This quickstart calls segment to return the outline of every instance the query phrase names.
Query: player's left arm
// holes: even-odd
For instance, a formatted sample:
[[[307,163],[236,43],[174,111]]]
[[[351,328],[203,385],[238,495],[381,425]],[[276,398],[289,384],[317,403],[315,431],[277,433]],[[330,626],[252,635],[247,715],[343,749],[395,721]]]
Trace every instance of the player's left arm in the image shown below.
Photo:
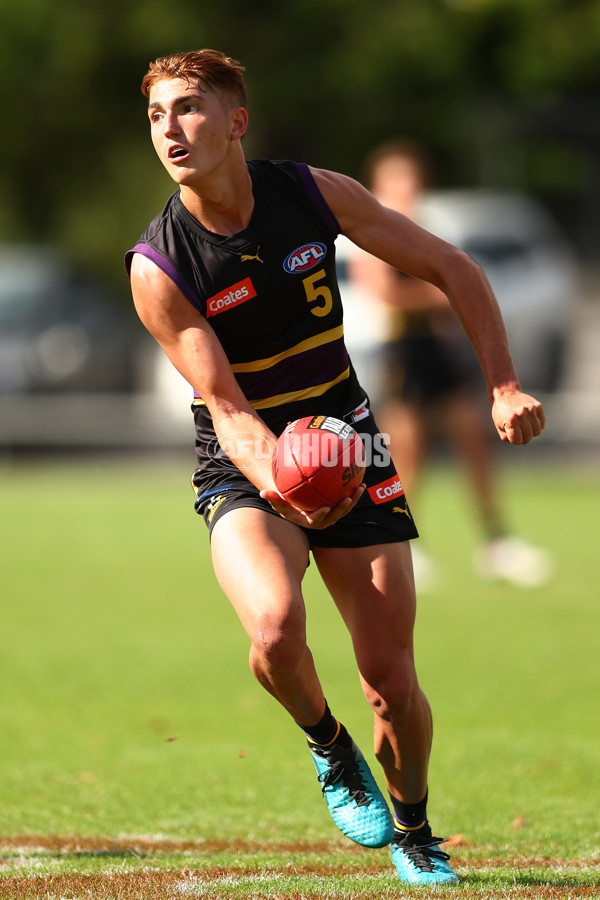
[[[462,250],[430,233],[402,214],[381,205],[371,193],[356,181],[346,176],[324,170],[310,169],[324,198],[339,222],[342,232],[362,249],[404,272],[435,285],[446,295],[474,349],[484,374],[492,407],[492,417],[500,438],[514,444],[524,444],[541,433],[545,423],[544,409],[539,401],[523,392],[513,365],[506,329],[494,294],[488,280],[480,266]]]

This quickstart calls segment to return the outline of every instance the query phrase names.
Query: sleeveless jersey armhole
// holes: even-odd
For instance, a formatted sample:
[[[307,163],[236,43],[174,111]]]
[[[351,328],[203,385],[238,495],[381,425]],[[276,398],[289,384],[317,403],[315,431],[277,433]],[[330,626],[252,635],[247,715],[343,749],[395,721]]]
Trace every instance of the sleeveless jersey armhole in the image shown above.
[[[206,315],[205,305],[197,293],[170,260],[148,244],[143,242],[139,242],[130,250],[125,255],[125,265],[128,276],[130,276],[132,259],[135,253],[139,253],[151,261],[173,281],[190,303],[204,315]]]
[[[305,187],[315,206],[321,215],[326,225],[336,238],[341,233],[341,228],[337,219],[321,193],[307,164],[303,163],[296,163],[297,169],[300,177]]]

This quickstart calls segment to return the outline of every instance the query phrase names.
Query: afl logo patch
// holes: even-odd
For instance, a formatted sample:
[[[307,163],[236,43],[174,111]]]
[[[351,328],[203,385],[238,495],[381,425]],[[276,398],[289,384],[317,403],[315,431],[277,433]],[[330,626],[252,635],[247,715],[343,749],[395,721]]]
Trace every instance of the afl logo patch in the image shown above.
[[[324,258],[327,252],[327,247],[323,243],[317,242],[312,242],[300,246],[290,253],[285,260],[283,264],[284,270],[290,274],[302,274],[308,271],[320,263]]]

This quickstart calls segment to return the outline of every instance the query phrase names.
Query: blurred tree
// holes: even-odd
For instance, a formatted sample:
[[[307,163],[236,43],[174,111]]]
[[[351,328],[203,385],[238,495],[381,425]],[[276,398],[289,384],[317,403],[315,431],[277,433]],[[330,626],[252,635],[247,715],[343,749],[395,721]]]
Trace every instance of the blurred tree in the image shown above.
[[[60,5],[43,0],[0,0],[0,75],[10,112],[0,150],[0,240],[52,241],[115,283],[123,283],[121,256],[173,189],[151,150],[139,84],[150,60],[165,52],[213,45],[240,59],[247,66],[252,123],[246,146],[248,156],[292,157],[359,176],[362,157],[373,144],[394,134],[413,134],[429,144],[440,162],[439,181],[449,184],[489,183],[533,190],[558,205],[567,221],[575,213],[588,215],[587,235],[598,231],[600,122],[600,0],[381,0],[368,5],[361,0],[261,0],[260,5],[231,0],[202,5],[195,0],[64,0]]]

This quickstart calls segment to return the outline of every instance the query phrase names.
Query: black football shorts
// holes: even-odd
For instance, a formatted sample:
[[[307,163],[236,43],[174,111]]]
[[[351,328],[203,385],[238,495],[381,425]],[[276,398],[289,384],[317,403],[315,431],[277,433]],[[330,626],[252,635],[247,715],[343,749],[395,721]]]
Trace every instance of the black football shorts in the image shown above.
[[[426,407],[444,400],[460,392],[474,393],[484,391],[485,383],[474,353],[466,338],[450,338],[445,340],[433,335],[429,336],[409,336],[398,339],[385,345],[383,356],[383,365],[385,374],[383,388],[385,399],[402,399],[411,404]]]
[[[372,416],[369,412],[361,421],[352,421],[353,426],[360,435],[365,446],[366,468],[363,480],[367,488],[357,505],[345,516],[333,525],[323,530],[303,528],[311,546],[334,547],[358,547],[409,540],[419,536],[405,497],[402,485],[385,444]],[[196,512],[203,516],[210,533],[219,519],[233,509],[245,507],[261,509],[275,516],[279,515],[268,502],[260,497],[258,489],[226,458],[222,458],[193,472],[192,483],[197,496],[195,503]]]

